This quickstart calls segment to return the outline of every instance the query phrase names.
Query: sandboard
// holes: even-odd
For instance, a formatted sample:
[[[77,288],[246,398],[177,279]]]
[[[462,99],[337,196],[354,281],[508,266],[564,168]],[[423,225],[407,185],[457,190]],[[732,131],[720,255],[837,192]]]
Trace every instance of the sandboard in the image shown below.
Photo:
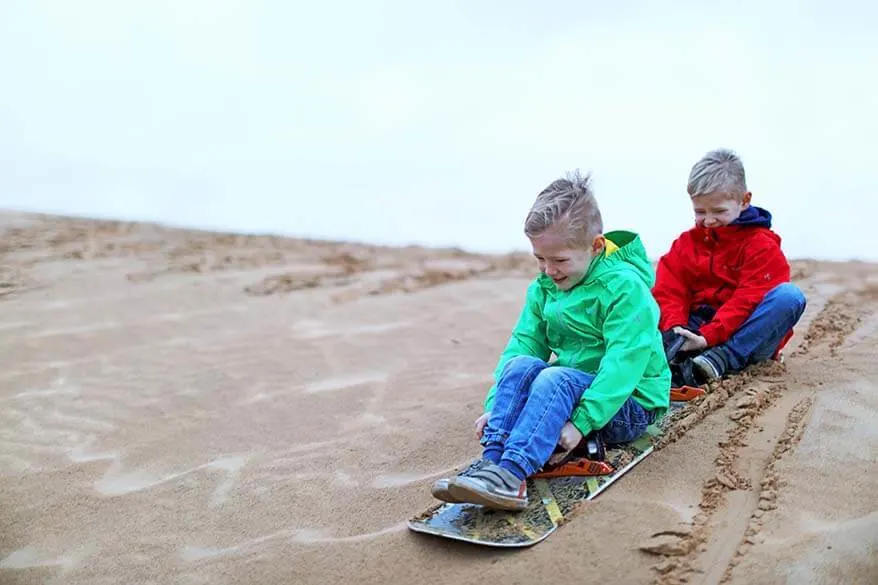
[[[527,485],[529,504],[523,511],[513,512],[493,509],[474,504],[440,502],[407,522],[408,528],[415,532],[487,546],[512,548],[532,546],[544,540],[568,520],[577,506],[594,498],[652,453],[655,443],[662,434],[664,425],[673,411],[684,407],[688,402],[672,401],[669,411],[662,421],[647,428],[646,433],[631,443],[607,447],[606,460],[613,469],[610,473],[594,476],[574,476],[543,478],[528,477]],[[687,401],[696,396],[680,395],[679,391],[673,398],[682,398]]]

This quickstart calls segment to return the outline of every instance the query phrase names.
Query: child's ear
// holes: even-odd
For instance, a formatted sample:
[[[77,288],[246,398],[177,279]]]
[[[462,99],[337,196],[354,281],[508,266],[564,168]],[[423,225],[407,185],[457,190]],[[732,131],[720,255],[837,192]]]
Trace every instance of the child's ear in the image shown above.
[[[752,193],[748,191],[744,195],[742,199],[742,209],[746,209],[750,204],[752,196]]]
[[[600,234],[595,236],[592,243],[592,252],[596,255],[600,253],[605,247],[605,239],[604,235]]]

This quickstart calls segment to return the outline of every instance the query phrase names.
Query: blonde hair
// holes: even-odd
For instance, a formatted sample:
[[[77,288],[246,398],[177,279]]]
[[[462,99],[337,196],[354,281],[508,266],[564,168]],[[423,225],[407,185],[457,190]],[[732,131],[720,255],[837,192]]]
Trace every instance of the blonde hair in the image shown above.
[[[740,201],[747,191],[745,171],[741,160],[735,152],[729,149],[716,149],[707,153],[697,162],[692,166],[687,185],[687,191],[691,198],[716,193],[722,193]]]
[[[555,180],[538,194],[525,220],[524,231],[528,237],[535,237],[553,226],[564,230],[568,246],[579,248],[589,248],[594,237],[603,232],[602,216],[590,185],[591,174],[582,175],[578,169],[567,174],[565,178]]]

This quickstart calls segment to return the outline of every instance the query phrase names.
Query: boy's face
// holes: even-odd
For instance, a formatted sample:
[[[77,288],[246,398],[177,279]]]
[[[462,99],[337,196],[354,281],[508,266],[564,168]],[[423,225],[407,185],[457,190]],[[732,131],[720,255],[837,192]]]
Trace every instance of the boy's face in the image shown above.
[[[571,248],[565,238],[564,234],[550,228],[537,236],[530,238],[534,255],[537,259],[540,271],[549,276],[559,290],[569,290],[583,278],[592,259],[604,249],[604,237],[600,234],[593,239],[591,248],[586,249]]]
[[[707,228],[714,228],[728,225],[738,218],[742,212],[748,207],[751,199],[751,192],[746,192],[740,201],[733,196],[719,192],[706,195],[700,195],[691,199],[695,215],[696,225]]]

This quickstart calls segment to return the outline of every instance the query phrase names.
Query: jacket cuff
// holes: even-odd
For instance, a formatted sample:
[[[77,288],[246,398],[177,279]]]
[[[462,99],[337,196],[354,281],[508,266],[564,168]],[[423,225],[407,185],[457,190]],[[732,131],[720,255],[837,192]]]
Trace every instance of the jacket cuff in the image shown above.
[[[668,318],[660,320],[660,330],[665,331],[672,330],[673,328],[678,326],[686,328],[688,327],[688,318],[682,315],[675,315],[673,316],[669,316]]]
[[[576,410],[571,418],[571,422],[584,437],[588,435],[595,430],[582,412],[576,412]]]
[[[707,342],[709,346],[715,346],[727,340],[722,335],[720,328],[715,325],[707,324],[701,328],[698,332]]]

